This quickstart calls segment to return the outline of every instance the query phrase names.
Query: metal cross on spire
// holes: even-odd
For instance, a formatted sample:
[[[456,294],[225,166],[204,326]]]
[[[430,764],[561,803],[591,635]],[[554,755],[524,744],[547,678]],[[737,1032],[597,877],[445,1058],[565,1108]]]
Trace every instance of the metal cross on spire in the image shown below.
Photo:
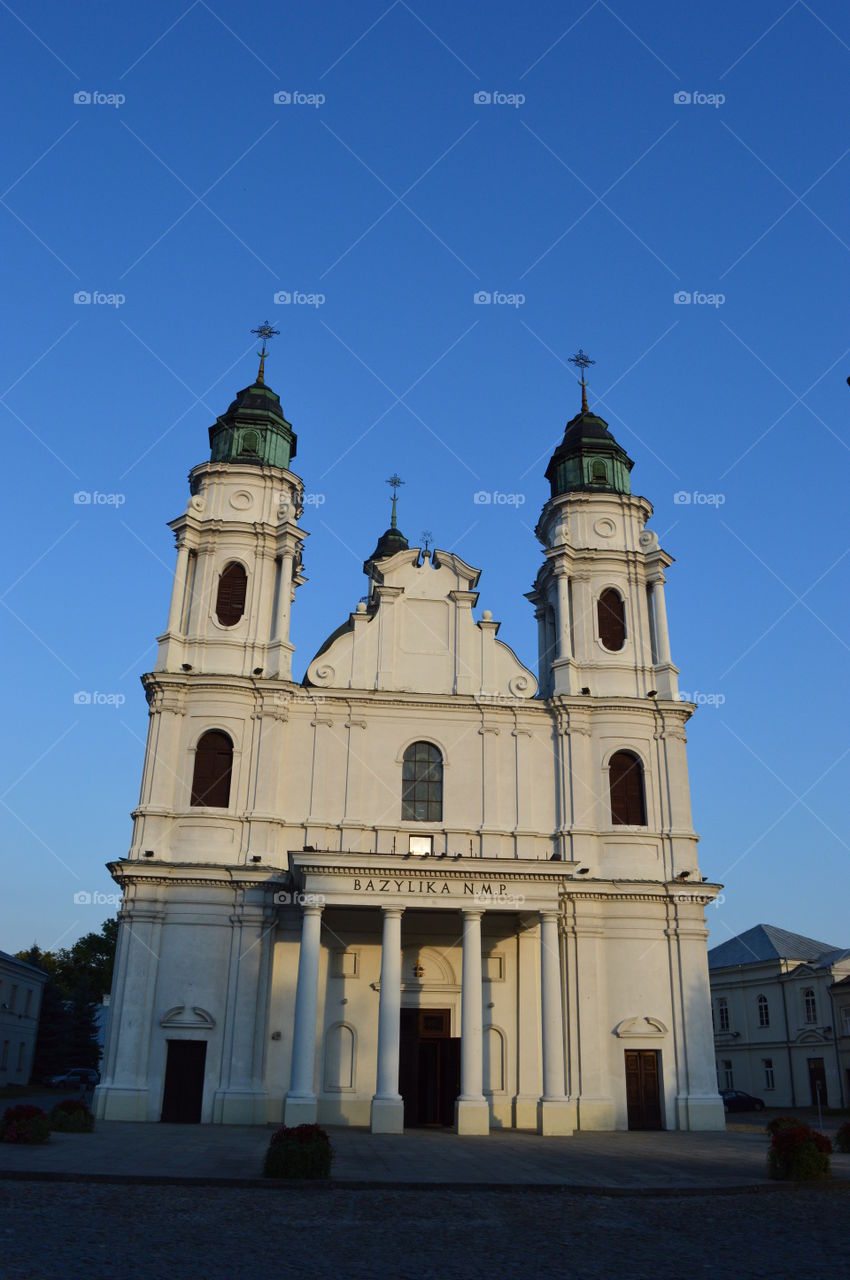
[[[397,498],[398,488],[405,483],[398,475],[394,472],[386,482],[393,489],[391,528],[397,529]]]
[[[280,331],[273,327],[267,319],[263,324],[251,330],[252,334],[263,340],[261,351],[257,353],[260,358],[260,363],[258,375],[256,381],[259,384],[264,385],[264,365],[265,357],[267,353],[266,342],[276,336],[278,336]]]
[[[423,549],[425,554],[428,555],[430,551],[431,544],[433,540],[433,534],[431,530],[423,530],[420,536],[423,542]]]
[[[586,387],[585,372],[588,367],[595,364],[595,360],[586,355],[581,347],[577,354],[568,358],[568,362],[573,364],[580,370],[581,376],[582,398],[582,412],[588,412],[588,407],[586,393]]]

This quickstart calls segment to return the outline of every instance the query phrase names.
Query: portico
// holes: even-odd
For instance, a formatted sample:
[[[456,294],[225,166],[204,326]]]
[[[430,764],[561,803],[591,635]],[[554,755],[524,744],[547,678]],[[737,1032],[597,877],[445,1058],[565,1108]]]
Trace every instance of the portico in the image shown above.
[[[293,897],[302,913],[293,1034],[291,1084],[284,1103],[286,1124],[313,1122],[317,1117],[316,1071],[319,958],[323,914],[334,907],[379,909],[381,924],[381,952],[377,1030],[376,1084],[370,1110],[370,1127],[376,1133],[402,1133],[404,1126],[404,1100],[399,1090],[400,1034],[403,993],[402,955],[405,914],[438,913],[450,920],[462,948],[462,977],[460,995],[460,1089],[455,1105],[455,1130],[460,1134],[487,1134],[491,1126],[490,1105],[483,1090],[484,1036],[488,1026],[483,997],[482,920],[492,913],[503,918],[521,916],[524,928],[539,934],[539,1025],[541,1029],[538,1072],[544,1086],[536,1101],[538,1131],[545,1134],[570,1134],[575,1127],[575,1106],[567,1097],[565,1085],[563,993],[558,922],[560,893],[573,872],[571,863],[510,864],[501,859],[444,859],[328,852],[290,854],[290,869],[295,890]]]

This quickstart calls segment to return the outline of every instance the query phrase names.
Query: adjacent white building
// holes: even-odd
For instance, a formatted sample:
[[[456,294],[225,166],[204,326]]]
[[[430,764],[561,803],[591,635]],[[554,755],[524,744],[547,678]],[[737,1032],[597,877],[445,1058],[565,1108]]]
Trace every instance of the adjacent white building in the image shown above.
[[[762,923],[708,951],[718,1084],[720,1088],[740,1089],[762,1099],[767,1107],[806,1107],[820,1104],[836,1108],[847,1106],[850,1095],[850,948],[840,948]]]
[[[695,708],[679,700],[665,611],[664,575],[672,561],[648,526],[652,505],[630,492],[631,461],[583,399],[546,471],[551,491],[536,527],[543,559],[529,596],[540,628],[536,675],[502,639],[490,611],[478,609],[480,571],[450,552],[410,547],[394,519],[364,563],[366,591],[295,682],[289,617],[302,576],[302,480],[290,469],[297,439],[260,373],[210,429],[211,458],[192,469],[187,510],[173,522],[178,558],[170,609],[155,668],[143,681],[150,712],[148,743],[131,850],[109,868],[124,894],[98,1115],[111,1119],[346,1123],[394,1133],[406,1125],[447,1125],[467,1134],[514,1126],[549,1133],[633,1127],[723,1128],[714,1064],[704,912],[719,886],[702,882],[690,809],[685,727]]]
[[[0,1085],[13,1084],[26,1085],[30,1081],[37,1037],[43,989],[48,979],[48,973],[0,950]]]

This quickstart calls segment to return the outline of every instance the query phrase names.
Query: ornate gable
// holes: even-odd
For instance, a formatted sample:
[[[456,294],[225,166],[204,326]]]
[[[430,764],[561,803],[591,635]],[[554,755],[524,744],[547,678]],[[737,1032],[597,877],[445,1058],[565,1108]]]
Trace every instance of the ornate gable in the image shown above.
[[[330,637],[308,667],[304,684],[322,688],[375,689],[428,694],[463,694],[484,697],[533,698],[537,691],[537,680],[508,646],[496,638],[500,625],[487,610],[477,622],[472,615],[480,572],[449,552],[421,553],[418,548],[411,548],[370,563],[370,595],[349,618],[348,622]]]

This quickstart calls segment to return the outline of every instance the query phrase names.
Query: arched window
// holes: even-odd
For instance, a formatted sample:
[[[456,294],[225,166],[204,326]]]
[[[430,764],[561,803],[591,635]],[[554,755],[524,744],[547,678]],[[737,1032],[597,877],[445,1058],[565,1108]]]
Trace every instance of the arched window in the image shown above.
[[[609,781],[612,822],[617,825],[646,826],[646,812],[644,794],[643,767],[637,756],[628,751],[617,751],[609,761]]]
[[[233,626],[241,620],[245,610],[247,583],[247,575],[243,566],[237,562],[230,562],[220,575],[216,603],[216,615],[220,623],[225,626]]]
[[[242,433],[241,448],[240,452],[244,455],[254,456],[259,453],[259,433],[253,429]]]
[[[233,753],[233,744],[229,736],[220,730],[209,730],[202,735],[196,746],[191,796],[191,806],[227,808],[229,804]]]
[[[619,651],[624,647],[626,634],[624,605],[621,597],[615,589],[607,588],[600,595],[597,604],[599,638],[604,647],[611,651]]]
[[[769,1005],[766,996],[760,994],[757,1001],[758,1007],[759,1025],[762,1027],[767,1027],[770,1025],[769,1012]]]
[[[606,484],[608,480],[607,468],[603,460],[595,460],[592,462],[591,475],[591,479],[592,483],[599,483]]]
[[[410,745],[404,752],[402,776],[402,820],[442,822],[443,802],[443,764],[441,752],[431,742],[419,741]]]
[[[813,988],[809,988],[804,991],[805,1019],[808,1024],[815,1024],[817,1021],[817,1010],[815,994]]]

